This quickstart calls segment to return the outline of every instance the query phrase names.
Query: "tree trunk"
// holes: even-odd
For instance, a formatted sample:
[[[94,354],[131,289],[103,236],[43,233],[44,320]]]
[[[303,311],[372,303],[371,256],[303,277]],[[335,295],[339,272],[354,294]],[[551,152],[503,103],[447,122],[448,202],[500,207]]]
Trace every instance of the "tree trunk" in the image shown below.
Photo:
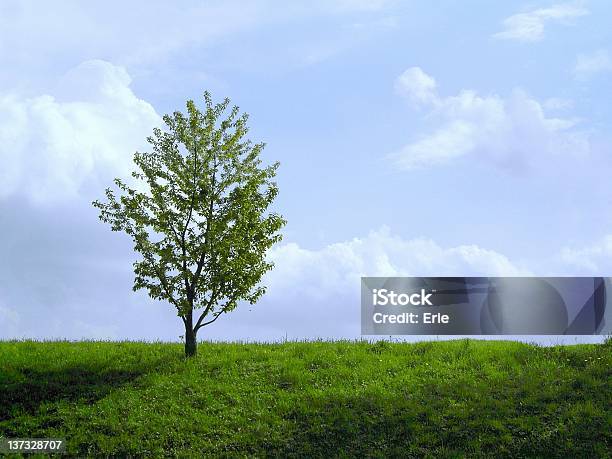
[[[197,353],[197,345],[196,334],[193,329],[193,314],[191,310],[185,317],[185,353],[186,357],[194,357]]]

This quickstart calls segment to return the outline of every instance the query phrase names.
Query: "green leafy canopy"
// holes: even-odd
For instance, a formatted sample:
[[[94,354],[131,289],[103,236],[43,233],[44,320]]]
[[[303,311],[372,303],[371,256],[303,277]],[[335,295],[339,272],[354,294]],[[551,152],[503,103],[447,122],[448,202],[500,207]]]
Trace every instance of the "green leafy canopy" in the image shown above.
[[[262,276],[274,266],[264,257],[268,249],[282,238],[279,232],[286,222],[281,216],[267,210],[279,192],[274,179],[279,162],[263,168],[260,157],[264,143],[255,144],[246,139],[248,114],[240,114],[238,107],[229,108],[229,99],[214,105],[208,91],[204,95],[205,110],[201,112],[192,100],[188,101],[186,115],[178,111],[163,117],[165,129],[156,128],[148,139],[153,151],[135,153],[134,161],[138,169],[132,173],[136,189],[116,178],[117,194],[109,187],[106,191],[107,202],[94,201],[93,205],[100,210],[100,219],[111,225],[113,231],[124,231],[132,238],[135,250],[143,257],[134,263],[134,290],[147,289],[151,298],[169,301],[183,320],[196,309],[203,309],[194,330],[214,321],[222,314],[235,308],[239,301],[256,302],[266,289],[259,284]]]

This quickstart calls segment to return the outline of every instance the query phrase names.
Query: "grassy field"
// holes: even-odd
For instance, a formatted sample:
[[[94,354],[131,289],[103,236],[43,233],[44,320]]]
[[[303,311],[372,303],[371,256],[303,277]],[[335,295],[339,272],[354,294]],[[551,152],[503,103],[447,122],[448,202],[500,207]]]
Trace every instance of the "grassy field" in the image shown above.
[[[70,455],[156,456],[175,455],[314,457],[357,456],[469,456],[611,457],[612,344],[540,347],[518,343],[462,340],[436,343],[290,342],[279,344],[243,344],[203,343],[196,359],[184,360],[181,345],[120,342],[0,342],[0,437],[65,437]]]

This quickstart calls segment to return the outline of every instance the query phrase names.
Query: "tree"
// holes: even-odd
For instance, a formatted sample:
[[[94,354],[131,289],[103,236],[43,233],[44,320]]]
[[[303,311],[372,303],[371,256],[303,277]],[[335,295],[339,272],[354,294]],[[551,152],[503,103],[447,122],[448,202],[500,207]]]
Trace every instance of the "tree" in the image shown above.
[[[246,140],[248,115],[235,106],[228,113],[229,99],[214,105],[208,91],[204,95],[205,111],[200,111],[192,100],[187,101],[187,114],[178,111],[163,117],[165,129],[156,128],[148,139],[152,152],[133,154],[137,170],[132,173],[134,189],[120,179],[113,180],[118,189],[117,197],[112,189],[106,189],[107,202],[94,201],[93,205],[100,210],[100,220],[110,224],[113,231],[123,231],[132,237],[135,251],[142,257],[134,263],[135,278],[132,290],[146,289],[152,299],[165,300],[174,306],[185,327],[185,355],[194,356],[197,351],[197,332],[235,308],[240,301],[256,302],[266,290],[260,283],[261,277],[274,266],[265,257],[266,251],[283,237],[279,232],[286,222],[281,216],[267,210],[279,192],[274,181],[279,162],[263,168],[259,155],[265,145]]]

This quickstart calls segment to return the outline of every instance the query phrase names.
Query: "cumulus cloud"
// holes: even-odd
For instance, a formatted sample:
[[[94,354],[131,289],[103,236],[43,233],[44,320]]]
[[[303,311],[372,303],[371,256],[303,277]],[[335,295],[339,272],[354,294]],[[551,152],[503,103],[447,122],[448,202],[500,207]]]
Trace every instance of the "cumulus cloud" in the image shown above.
[[[428,238],[406,239],[394,234],[384,226],[362,237],[336,243],[314,250],[306,249],[295,243],[289,243],[273,248],[268,256],[277,265],[267,276],[264,283],[268,286],[268,292],[261,302],[250,311],[245,308],[232,313],[232,326],[211,331],[213,337],[220,337],[236,327],[246,333],[247,325],[251,326],[249,338],[276,337],[287,336],[295,338],[334,337],[358,337],[360,332],[360,277],[365,276],[514,276],[529,275],[529,270],[512,262],[505,255],[474,245],[462,245],[454,247],[443,247]],[[263,330],[264,336],[256,335],[256,330]]]
[[[278,246],[271,251],[270,257],[279,267],[271,276],[279,276],[279,280],[272,277],[272,281],[288,282],[293,283],[295,279],[304,276],[312,278],[313,273],[320,277],[316,284],[345,285],[362,276],[425,276],[432,275],[441,276],[477,275],[500,276],[524,275],[527,271],[514,265],[504,256],[496,252],[481,248],[476,245],[462,245],[445,249],[429,238],[405,239],[391,233],[389,228],[383,227],[370,232],[367,236],[329,245],[319,250],[314,251],[301,248],[295,243]]]
[[[533,42],[541,40],[544,36],[545,25],[550,22],[554,22],[566,24],[572,19],[589,14],[587,9],[577,4],[566,3],[553,5],[547,8],[541,8],[526,12],[513,15],[503,20],[503,30],[493,35],[493,37],[500,39],[514,40],[524,42]]]
[[[584,54],[578,55],[574,68],[574,74],[577,80],[588,80],[600,73],[607,73],[612,72],[612,60],[607,50],[599,50],[589,54]]]
[[[411,67],[405,71],[396,79],[395,86],[396,93],[408,98],[413,102],[417,104],[437,104],[438,98],[436,91],[436,82],[434,78],[428,75],[420,67]]]
[[[36,202],[52,202],[77,196],[89,187],[104,188],[113,176],[130,174],[133,152],[144,146],[146,137],[151,134],[153,127],[160,125],[161,119],[149,103],[138,98],[130,88],[130,77],[124,69],[104,61],[95,60],[84,62],[67,73],[57,85],[56,94],[45,94],[33,97],[23,97],[16,93],[0,93],[0,157],[3,167],[0,171],[0,198],[21,193]]]
[[[582,157],[588,153],[590,148],[588,138],[585,133],[575,129],[578,119],[547,117],[543,104],[532,98],[522,90],[516,88],[507,99],[495,94],[483,96],[472,90],[462,90],[456,96],[442,97],[437,93],[435,80],[416,66],[405,71],[395,82],[396,91],[418,106],[429,108],[431,112],[429,118],[438,125],[432,132],[412,142],[390,157],[401,168],[406,169],[447,163],[456,158],[470,154],[479,156],[501,167],[514,171],[523,170],[542,159],[560,159],[564,157]]]

